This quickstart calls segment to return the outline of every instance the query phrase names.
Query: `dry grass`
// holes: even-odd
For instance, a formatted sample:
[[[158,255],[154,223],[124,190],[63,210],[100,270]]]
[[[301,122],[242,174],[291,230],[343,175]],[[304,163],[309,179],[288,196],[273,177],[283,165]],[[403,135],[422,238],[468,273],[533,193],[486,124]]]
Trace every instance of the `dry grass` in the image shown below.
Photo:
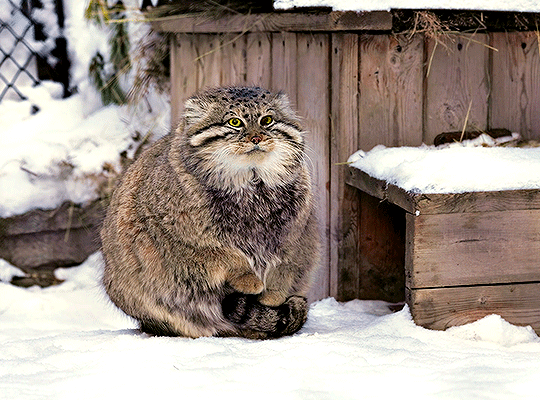
[[[473,30],[459,31],[454,29],[450,24],[443,22],[433,11],[416,11],[414,14],[414,21],[411,29],[407,32],[408,39],[412,38],[416,34],[423,34],[429,40],[434,41],[434,46],[431,53],[428,58],[426,77],[429,76],[434,55],[438,47],[441,46],[448,52],[453,52],[455,42],[461,39],[467,42],[466,49],[473,43],[481,45],[493,51],[499,50],[481,41],[475,39],[475,34],[486,29],[485,25],[481,19],[477,19],[479,25]]]

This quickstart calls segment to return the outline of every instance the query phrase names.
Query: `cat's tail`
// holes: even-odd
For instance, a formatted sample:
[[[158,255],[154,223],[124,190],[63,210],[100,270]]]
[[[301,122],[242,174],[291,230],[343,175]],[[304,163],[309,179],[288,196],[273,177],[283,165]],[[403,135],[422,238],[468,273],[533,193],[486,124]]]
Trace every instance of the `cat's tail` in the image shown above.
[[[238,292],[234,292],[226,297],[222,304],[223,313],[226,319],[233,323],[235,327],[239,330],[240,335],[252,338],[275,338],[294,334],[303,326],[307,319],[308,307],[307,298],[299,296],[290,296],[282,305],[275,307],[271,307],[258,303],[258,295],[248,295]]]

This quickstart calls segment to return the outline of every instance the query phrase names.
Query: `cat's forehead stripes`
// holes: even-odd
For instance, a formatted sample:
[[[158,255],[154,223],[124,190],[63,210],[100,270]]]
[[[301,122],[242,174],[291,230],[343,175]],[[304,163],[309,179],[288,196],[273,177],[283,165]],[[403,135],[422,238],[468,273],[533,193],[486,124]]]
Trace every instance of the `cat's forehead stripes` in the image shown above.
[[[263,104],[267,104],[271,97],[271,91],[257,87],[226,87],[224,88],[220,88],[212,89],[202,94],[202,96],[206,95],[210,100],[224,104],[229,104],[229,109],[240,108],[251,110],[254,108]]]

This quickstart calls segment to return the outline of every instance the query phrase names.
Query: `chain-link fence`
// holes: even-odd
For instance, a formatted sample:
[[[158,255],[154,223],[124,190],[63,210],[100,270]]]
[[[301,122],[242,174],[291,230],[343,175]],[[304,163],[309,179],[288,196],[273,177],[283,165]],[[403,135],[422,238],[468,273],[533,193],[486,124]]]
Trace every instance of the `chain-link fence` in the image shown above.
[[[67,95],[69,84],[69,62],[67,56],[66,41],[62,34],[64,21],[62,0],[2,0],[4,4],[0,8],[0,102],[5,99],[25,99],[25,96],[21,90],[24,86],[37,85],[40,80],[48,79],[62,83],[64,87],[64,94]]]

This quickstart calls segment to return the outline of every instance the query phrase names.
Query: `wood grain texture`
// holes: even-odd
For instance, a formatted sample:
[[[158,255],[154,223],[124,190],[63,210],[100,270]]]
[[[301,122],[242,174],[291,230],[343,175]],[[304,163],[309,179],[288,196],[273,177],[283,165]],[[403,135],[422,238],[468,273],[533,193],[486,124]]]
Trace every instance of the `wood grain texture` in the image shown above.
[[[379,31],[392,29],[392,18],[391,13],[382,11],[360,13],[335,11],[337,12],[311,14],[295,13],[277,13],[242,15],[230,15],[215,19],[211,19],[205,16],[190,17],[186,15],[156,20],[151,23],[154,30],[168,32],[199,33],[251,32],[311,31],[329,31],[352,30],[375,30]]]
[[[426,78],[425,109],[424,120],[424,142],[432,145],[434,137],[443,132],[461,131],[466,122],[467,130],[487,130],[488,116],[488,99],[490,91],[490,84],[488,64],[489,60],[488,37],[484,34],[464,35],[459,34],[427,40],[427,56],[429,73]]]
[[[414,320],[417,324],[430,329],[443,330],[449,327],[467,324],[491,314],[498,314],[510,323],[518,325],[530,325],[540,335],[540,283],[465,287],[407,290],[407,300]]]
[[[342,164],[358,147],[358,108],[359,48],[359,35],[334,33],[332,37],[331,62],[332,97],[331,106],[330,158],[330,291],[330,295],[339,299],[354,298],[358,297],[359,272],[358,265],[359,223],[359,200],[358,191],[344,184],[348,167]]]
[[[271,89],[275,91],[284,91],[289,97],[289,98],[294,107],[297,102],[296,96],[297,94],[297,42],[296,33],[284,32],[280,33],[273,33],[271,37],[272,41],[272,70]]]
[[[495,128],[502,127],[521,134],[525,139],[540,138],[540,59],[538,49],[538,40],[536,32],[516,32],[508,33],[491,33],[492,46],[499,50],[493,53],[493,63],[492,70],[493,80],[491,100],[490,126]]]
[[[540,189],[523,189],[521,190],[493,191],[483,192],[470,192],[450,194],[420,194],[410,195],[414,204],[414,211],[418,210],[422,214],[470,213],[477,213],[497,211],[524,210],[533,210],[540,209]]]
[[[233,85],[242,85],[246,83],[247,58],[246,55],[246,35],[227,34],[220,36],[221,55],[220,66],[220,85],[224,86]]]
[[[360,138],[360,149],[369,150],[376,145],[381,144],[389,146],[412,145],[420,145],[422,141],[422,89],[423,41],[421,36],[416,36],[411,40],[407,40],[405,36],[399,35],[362,35],[360,47],[360,100],[359,104]]]
[[[540,257],[540,210],[514,210],[497,212],[418,215],[407,214],[407,244],[406,254],[407,286],[412,289],[419,288],[502,283],[540,281],[540,269],[537,264]]]
[[[303,73],[297,81],[297,105],[299,113],[303,118],[304,129],[308,132],[306,139],[306,151],[311,160],[314,186],[320,223],[320,233],[322,240],[322,250],[321,267],[310,296],[310,301],[328,296],[330,283],[329,270],[329,192],[330,187],[329,162],[330,158],[329,133],[330,129],[329,122],[330,109],[329,86],[328,80],[330,68],[329,57],[330,43],[329,34],[297,34],[297,63],[299,71],[303,71],[308,66],[319,73],[315,74]]]
[[[179,117],[183,109],[184,102],[197,90],[197,71],[196,64],[197,52],[195,35],[179,34],[173,37],[171,46],[171,124],[174,130],[178,122]]]
[[[196,62],[197,72],[197,89],[201,89],[209,87],[219,86],[221,79],[221,61],[223,48],[222,47],[220,36],[211,34],[200,34],[195,36],[196,40],[196,44],[195,46],[197,54]]]
[[[346,179],[346,183],[352,186],[357,188],[363,192],[380,199],[386,199],[387,195],[386,193],[387,187],[386,181],[375,178],[371,176],[365,172],[357,168],[353,167],[348,167],[348,173]]]
[[[246,76],[246,81],[248,85],[257,85],[268,89],[271,85],[272,75],[271,71],[272,67],[271,33],[251,33],[247,35],[246,52],[247,63]]]

